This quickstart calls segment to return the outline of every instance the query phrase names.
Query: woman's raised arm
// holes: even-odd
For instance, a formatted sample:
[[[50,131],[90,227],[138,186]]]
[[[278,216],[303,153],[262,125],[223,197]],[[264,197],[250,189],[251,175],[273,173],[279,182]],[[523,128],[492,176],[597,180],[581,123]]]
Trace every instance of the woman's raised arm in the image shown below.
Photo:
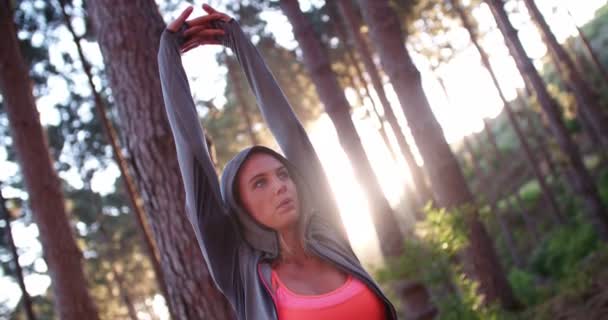
[[[332,220],[340,230],[344,230],[332,193],[318,157],[301,123],[297,118],[284,94],[258,51],[245,34],[236,20],[230,18],[228,22],[224,20],[217,22],[217,27],[225,30],[225,35],[221,37],[224,45],[231,48],[239,62],[257,101],[258,106],[266,123],[284,154],[289,160],[300,172],[304,177],[312,191],[316,205],[322,209],[324,215]],[[205,4],[202,8],[211,15],[217,14],[224,15]],[[194,36],[198,31],[193,27],[186,33]],[[199,23],[194,19],[189,24],[195,25]]]
[[[183,23],[193,9],[189,8],[162,33],[158,55],[158,64],[166,112],[175,141],[178,160],[186,195],[186,209],[189,219],[193,226],[203,254],[214,280],[222,292],[230,299],[234,299],[239,290],[236,286],[241,282],[237,281],[238,274],[238,255],[237,251],[241,241],[235,222],[226,212],[221,198],[218,178],[208,152],[202,129],[191,94],[187,77],[181,63],[180,48],[184,42]],[[215,35],[224,33],[220,29],[209,33]]]

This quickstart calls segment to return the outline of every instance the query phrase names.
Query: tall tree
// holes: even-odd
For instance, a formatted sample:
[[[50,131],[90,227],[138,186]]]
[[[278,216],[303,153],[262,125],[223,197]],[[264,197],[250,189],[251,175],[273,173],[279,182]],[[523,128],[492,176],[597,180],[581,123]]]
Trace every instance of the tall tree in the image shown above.
[[[590,124],[591,128],[599,138],[604,148],[608,147],[608,117],[599,105],[599,100],[594,94],[593,90],[579,72],[574,62],[563,47],[559,43],[536,4],[533,0],[523,0],[532,19],[536,24],[555,64],[560,66],[561,72],[572,91],[577,102],[579,117],[585,117]]]
[[[550,95],[542,79],[524,50],[523,46],[517,35],[517,32],[511,23],[504,8],[504,0],[485,0],[489,6],[511,54],[526,83],[534,90],[537,99],[546,117],[554,136],[564,155],[568,159],[572,174],[568,175],[575,190],[583,200],[591,223],[602,240],[608,241],[608,213],[600,197],[594,181],[584,164],[577,146],[573,141],[562,119],[557,103]]]
[[[359,0],[364,19],[369,27],[371,39],[378,51],[383,68],[388,75],[394,87],[419,150],[425,163],[424,167],[431,182],[431,187],[439,206],[453,208],[474,203],[474,199],[456,159],[445,139],[443,131],[432,112],[422,87],[421,76],[404,45],[404,37],[398,17],[393,10],[388,0]],[[470,247],[466,250],[476,276],[480,283],[480,289],[485,295],[486,301],[499,301],[507,308],[514,308],[519,305],[513,294],[486,229],[480,220],[477,210],[471,210],[466,217]]]
[[[205,264],[193,231],[184,211],[184,195],[174,144],[164,109],[156,57],[161,33],[165,26],[153,0],[119,1],[104,0],[87,2],[106,67],[112,92],[121,120],[120,125],[134,178],[142,196],[146,212],[160,253],[162,269],[168,293],[168,304],[175,319],[226,319],[231,317],[231,310],[226,300],[215,288]]]
[[[55,306],[60,319],[98,319],[97,309],[88,292],[86,279],[82,266],[82,255],[76,243],[69,223],[59,179],[53,167],[44,130],[41,124],[30,84],[31,80],[28,74],[28,69],[21,55],[12,16],[13,10],[8,0],[1,0],[0,5],[0,27],[4,36],[0,37],[0,87],[6,107],[15,148],[23,174],[31,208],[40,233],[40,238],[52,283]]]
[[[590,41],[583,30],[577,25],[572,16],[570,10],[566,9],[568,14],[573,22],[573,23],[577,30],[579,37],[583,44],[595,67],[601,76],[603,80],[605,85],[608,85],[608,71],[602,62],[601,62],[599,57],[592,46]]]
[[[31,297],[28,292],[25,286],[23,271],[19,262],[19,257],[12,234],[11,225],[11,218],[6,205],[6,201],[2,194],[1,187],[0,190],[0,219],[4,220],[6,228],[6,236],[9,248],[11,252],[14,264],[15,273],[21,292],[23,304],[24,309],[28,320],[36,320],[35,314],[33,310]]]
[[[76,33],[72,25],[71,18],[68,14],[66,0],[59,0],[61,11],[65,24],[73,39],[83,70],[86,75],[88,82],[98,114],[99,120],[101,122],[110,145],[117,165],[121,174],[129,200],[140,230],[147,252],[154,270],[159,287],[167,301],[167,293],[160,265],[160,257],[148,223],[140,197],[133,180],[128,170],[128,165],[124,156],[121,152],[120,142],[116,130],[107,115],[107,107],[104,100],[94,84],[90,63],[85,56],[80,42],[80,38]]]
[[[490,63],[489,56],[480,44],[476,25],[464,8],[459,0],[449,0],[452,8],[460,19],[464,28],[466,29],[474,46],[480,55],[482,64],[489,74],[502,102],[510,122],[517,136],[523,150],[528,160],[528,164],[531,168],[541,188],[543,195],[549,206],[554,218],[557,223],[564,223],[565,219],[558,205],[554,194],[546,180],[545,176],[540,167],[537,157],[533,151],[524,132],[510,103],[507,99],[500,86],[495,72]],[[496,147],[496,155],[499,156],[500,151]],[[497,146],[494,142],[493,146]],[[494,139],[489,140],[494,141]]]
[[[391,127],[394,133],[402,153],[406,161],[419,197],[422,204],[432,200],[432,195],[426,183],[424,175],[421,169],[415,161],[413,154],[398,123],[392,107],[387,97],[380,75],[379,71],[374,62],[370,51],[361,33],[361,22],[354,9],[351,1],[338,1],[337,4],[350,38],[354,45],[364,65],[373,87],[377,94],[383,108],[385,116]]]
[[[365,152],[350,115],[350,107],[333,71],[327,54],[318,39],[310,22],[301,10],[297,0],[280,0],[281,11],[286,15],[293,27],[293,33],[302,50],[304,62],[311,77],[327,113],[335,126],[340,142],[352,165],[355,173],[368,198],[372,212],[372,216],[381,245],[382,252],[387,256],[396,256],[402,253],[403,237],[400,231],[398,223],[393,211],[382,191]]]

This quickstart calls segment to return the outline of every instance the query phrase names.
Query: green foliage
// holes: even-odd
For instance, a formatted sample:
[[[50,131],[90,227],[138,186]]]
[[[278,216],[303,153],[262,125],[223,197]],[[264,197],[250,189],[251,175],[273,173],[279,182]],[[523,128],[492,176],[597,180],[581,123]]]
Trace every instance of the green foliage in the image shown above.
[[[508,319],[508,315],[495,306],[487,306],[482,304],[482,297],[478,293],[478,283],[468,278],[464,273],[460,264],[454,261],[458,260],[457,256],[468,244],[465,221],[466,215],[472,212],[473,207],[464,206],[456,210],[437,209],[427,206],[425,212],[427,219],[417,225],[417,232],[418,238],[406,240],[404,254],[398,258],[388,261],[385,268],[377,270],[376,277],[382,283],[386,283],[403,278],[421,280],[433,294],[433,299],[440,312],[438,319],[457,320]]]
[[[604,203],[608,204],[608,169],[605,169],[600,172],[599,177],[599,189],[600,195]]]
[[[530,306],[535,305],[547,298],[551,293],[550,289],[539,284],[537,280],[537,276],[530,272],[516,268],[509,270],[508,279],[516,297],[524,304]]]
[[[532,254],[530,262],[532,270],[540,275],[558,279],[562,278],[574,271],[577,263],[586,256],[598,248],[599,241],[595,232],[591,225],[584,223],[579,223],[560,227],[550,233],[541,243]]]
[[[542,192],[538,183],[537,180],[532,180],[527,183],[521,186],[519,192],[524,204],[528,209],[538,202],[542,194]]]

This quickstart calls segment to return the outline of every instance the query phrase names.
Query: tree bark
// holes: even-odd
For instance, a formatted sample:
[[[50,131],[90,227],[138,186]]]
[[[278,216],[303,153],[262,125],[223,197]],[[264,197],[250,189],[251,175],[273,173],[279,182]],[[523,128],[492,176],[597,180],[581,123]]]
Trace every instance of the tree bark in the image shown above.
[[[528,164],[531,168],[541,188],[543,195],[549,206],[555,222],[562,225],[566,220],[558,205],[553,192],[550,188],[540,167],[536,156],[533,152],[521,127],[510,103],[506,98],[500,86],[495,73],[490,63],[489,58],[486,52],[480,44],[477,33],[477,29],[471,19],[462,6],[460,0],[450,0],[452,6],[460,18],[464,27],[468,32],[471,40],[480,55],[483,66],[488,72],[497,91],[502,102],[510,122],[517,136],[523,150],[528,160]],[[496,149],[498,157],[498,150]]]
[[[6,203],[1,190],[1,184],[0,186],[0,217],[5,220],[6,228],[7,238],[10,251],[14,262],[15,268],[15,274],[21,291],[23,304],[25,311],[26,316],[28,320],[36,320],[35,314],[33,310],[31,297],[28,292],[25,286],[24,279],[23,271],[18,261],[19,257],[14,241],[12,234],[11,226],[10,215],[6,207]]]
[[[373,61],[372,56],[360,32],[361,22],[357,17],[350,1],[339,0],[337,4],[349,35],[365,67],[367,73],[378,96],[383,107],[385,116],[391,127],[397,140],[400,149],[408,166],[414,185],[419,196],[419,202],[423,205],[429,201],[434,201],[430,190],[426,183],[425,177],[420,167],[416,162],[412,152],[399,125],[390,102],[388,100],[378,69]]]
[[[82,255],[77,245],[69,222],[60,181],[53,167],[44,130],[41,124],[32,91],[29,69],[26,65],[21,55],[12,16],[12,9],[8,0],[1,0],[0,5],[0,29],[3,35],[0,39],[0,87],[5,103],[14,145],[29,197],[29,202],[32,213],[39,230],[39,237],[52,282],[54,304],[59,318],[68,320],[87,319],[98,319],[98,313],[95,305],[89,294],[82,264]]]
[[[525,111],[521,113],[526,122],[529,129],[529,134],[536,143],[541,155],[541,157],[547,165],[549,171],[553,178],[553,179],[560,180],[560,175],[557,169],[557,167],[548,149],[550,146],[540,129],[538,128],[543,125],[539,121],[535,121],[533,111]]]
[[[106,66],[109,81],[120,118],[121,130],[129,156],[131,171],[142,197],[144,208],[158,247],[162,271],[167,288],[167,303],[175,319],[232,319],[232,311],[225,298],[215,289],[190,223],[185,212],[185,196],[180,176],[175,147],[164,107],[156,57],[161,33],[165,26],[153,0],[119,1],[97,0],[88,2],[89,10]]]
[[[589,40],[581,28],[577,25],[575,25],[582,43],[593,62],[593,63],[603,80],[605,85],[608,85],[608,71],[604,65],[600,60],[598,56],[592,46]]]
[[[376,44],[384,69],[387,73],[397,94],[417,145],[424,160],[424,167],[430,180],[438,205],[452,209],[474,204],[474,199],[455,157],[445,139],[442,129],[433,114],[423,90],[420,73],[415,66],[404,45],[400,21],[387,0],[359,0],[365,21],[369,27],[372,41]],[[476,277],[480,283],[480,289],[488,302],[500,301],[505,308],[518,308],[519,304],[514,297],[511,289],[486,229],[481,222],[477,210],[469,210],[466,214],[470,247],[466,249]]]
[[[608,147],[608,117],[604,112],[598,103],[599,99],[595,95],[592,89],[578,71],[573,61],[564,48],[559,43],[537,6],[533,0],[523,0],[532,19],[540,30],[541,34],[555,64],[561,65],[562,75],[573,91],[578,107],[578,112],[586,114],[586,117],[604,147]]]
[[[350,116],[350,107],[332,69],[328,56],[316,36],[311,24],[301,11],[297,0],[280,0],[280,7],[289,20],[293,27],[295,37],[302,49],[304,61],[327,113],[335,126],[341,144],[350,161],[359,182],[367,195],[372,216],[381,245],[381,250],[385,256],[394,257],[402,254],[403,242],[403,237],[401,233],[394,213],[382,191],[368,159]]]
[[[77,49],[78,55],[85,73],[87,77],[89,86],[93,95],[95,107],[97,111],[99,118],[113,153],[116,163],[119,168],[127,194],[139,228],[146,251],[154,270],[158,286],[166,302],[168,299],[166,286],[160,264],[160,259],[158,251],[144,211],[142,201],[134,182],[129,172],[127,162],[121,151],[118,135],[112,123],[107,115],[107,107],[101,95],[95,86],[90,64],[86,58],[80,44],[80,39],[76,34],[72,26],[70,17],[66,10],[66,0],[59,0],[61,7],[62,15],[66,26],[72,37]]]
[[[379,123],[380,127],[378,131],[395,161],[397,159],[397,155],[390,142],[384,122],[384,118],[380,114],[379,109],[369,90],[367,82],[363,75],[363,73],[349,43],[348,38],[344,29],[343,25],[338,22],[334,22],[334,26],[341,43],[343,43],[344,49],[348,63],[353,66],[359,84],[364,90],[371,104],[370,113],[373,113]],[[361,105],[365,107],[365,100],[359,89],[356,88],[354,78],[351,73],[347,70],[347,77],[349,77],[353,87],[357,94],[361,102]],[[333,14],[334,18],[335,14]]]
[[[571,183],[578,194],[583,200],[589,215],[590,221],[601,239],[608,242],[608,214],[599,194],[594,181],[582,160],[578,148],[569,135],[561,116],[556,102],[549,94],[541,77],[526,54],[514,28],[509,20],[502,0],[485,0],[489,6],[500,30],[503,34],[508,48],[525,80],[532,87],[541,106],[546,116],[554,136],[562,151],[567,158],[572,171],[570,175]]]

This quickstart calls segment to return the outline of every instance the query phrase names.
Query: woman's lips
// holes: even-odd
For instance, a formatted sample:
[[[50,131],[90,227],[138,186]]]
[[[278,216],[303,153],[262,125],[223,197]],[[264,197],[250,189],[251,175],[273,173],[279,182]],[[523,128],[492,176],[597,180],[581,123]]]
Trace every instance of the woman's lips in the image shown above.
[[[291,207],[293,206],[293,199],[289,198],[285,199],[286,200],[281,201],[277,207],[278,211],[279,210]]]

